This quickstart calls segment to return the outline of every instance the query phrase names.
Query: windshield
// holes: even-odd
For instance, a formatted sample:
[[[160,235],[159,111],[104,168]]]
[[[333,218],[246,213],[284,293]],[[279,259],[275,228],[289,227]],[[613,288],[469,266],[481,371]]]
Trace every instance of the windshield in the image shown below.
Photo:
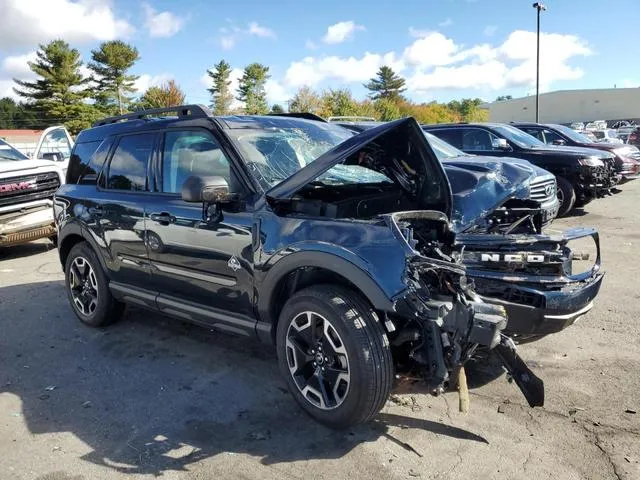
[[[424,133],[427,139],[434,152],[439,160],[441,161],[467,155],[462,151],[458,149],[434,135],[424,131]]]
[[[496,132],[500,133],[503,137],[522,148],[529,148],[546,147],[545,144],[536,138],[514,127],[507,125],[500,125],[493,128]]]
[[[345,140],[353,136],[353,132],[333,124],[307,121],[298,119],[273,119],[255,121],[246,128],[232,128],[227,131],[228,136],[240,152],[243,160],[261,185],[262,189],[267,191]],[[392,182],[384,175],[359,165],[335,165],[313,183],[332,185],[383,183]]]
[[[10,160],[14,161],[19,160],[28,160],[29,158],[25,155],[2,140],[0,140],[0,160]]]
[[[567,137],[568,137],[573,141],[580,143],[591,143],[591,140],[587,137],[571,128],[561,125],[554,125],[553,128],[560,132]]]

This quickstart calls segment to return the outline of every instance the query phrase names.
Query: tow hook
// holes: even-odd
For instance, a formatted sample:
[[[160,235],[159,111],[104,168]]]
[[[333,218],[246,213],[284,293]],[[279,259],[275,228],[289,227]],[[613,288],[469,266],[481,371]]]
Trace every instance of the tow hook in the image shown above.
[[[501,334],[501,342],[493,349],[500,359],[508,374],[515,382],[525,397],[530,407],[540,407],[544,406],[544,384],[543,380],[536,376],[517,353],[515,343],[508,337]]]

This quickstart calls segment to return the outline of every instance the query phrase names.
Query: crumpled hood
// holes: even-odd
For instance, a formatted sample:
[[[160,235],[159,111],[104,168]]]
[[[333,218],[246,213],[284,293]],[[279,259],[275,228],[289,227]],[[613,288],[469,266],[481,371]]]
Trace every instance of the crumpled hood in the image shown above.
[[[374,158],[372,166],[370,161],[365,167],[380,172],[396,182],[410,197],[414,198],[420,209],[443,211],[450,218],[452,213],[452,199],[451,188],[443,167],[433,151],[416,120],[412,117],[408,117],[371,128],[342,142],[313,161],[266,192],[266,198],[271,201],[289,200],[300,190],[320,177],[339,164],[356,168],[361,162],[360,154],[365,151],[372,153]]]
[[[506,161],[485,157],[460,157],[456,159],[448,160],[443,162],[453,192],[453,211],[450,218],[454,232],[461,232],[471,226],[475,221],[485,217],[508,200],[513,198],[525,200],[530,197],[530,182],[539,175],[530,163],[525,161],[519,162]]]

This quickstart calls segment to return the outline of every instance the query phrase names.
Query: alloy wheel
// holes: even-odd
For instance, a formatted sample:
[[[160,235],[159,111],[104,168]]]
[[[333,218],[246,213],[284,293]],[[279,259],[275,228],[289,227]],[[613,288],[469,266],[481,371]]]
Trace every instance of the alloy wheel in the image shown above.
[[[69,284],[72,297],[75,306],[81,314],[87,316],[94,313],[98,305],[98,288],[96,275],[90,263],[84,257],[76,257],[73,261],[69,273]]]
[[[306,400],[316,407],[323,410],[331,410],[340,406],[346,398],[349,390],[350,380],[350,371],[348,355],[345,346],[336,329],[326,318],[316,312],[306,311],[297,315],[289,324],[286,340],[286,360],[291,375],[297,387]]]

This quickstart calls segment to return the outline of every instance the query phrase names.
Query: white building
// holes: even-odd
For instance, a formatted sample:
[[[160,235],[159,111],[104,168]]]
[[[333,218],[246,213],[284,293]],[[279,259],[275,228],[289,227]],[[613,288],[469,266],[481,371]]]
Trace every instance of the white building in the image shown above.
[[[595,120],[627,120],[640,118],[640,88],[615,88],[607,89],[563,90],[540,94],[539,101],[539,123],[558,123],[587,122]],[[527,97],[495,102],[486,105],[489,111],[489,121],[507,123],[513,121],[535,121],[535,94]]]

